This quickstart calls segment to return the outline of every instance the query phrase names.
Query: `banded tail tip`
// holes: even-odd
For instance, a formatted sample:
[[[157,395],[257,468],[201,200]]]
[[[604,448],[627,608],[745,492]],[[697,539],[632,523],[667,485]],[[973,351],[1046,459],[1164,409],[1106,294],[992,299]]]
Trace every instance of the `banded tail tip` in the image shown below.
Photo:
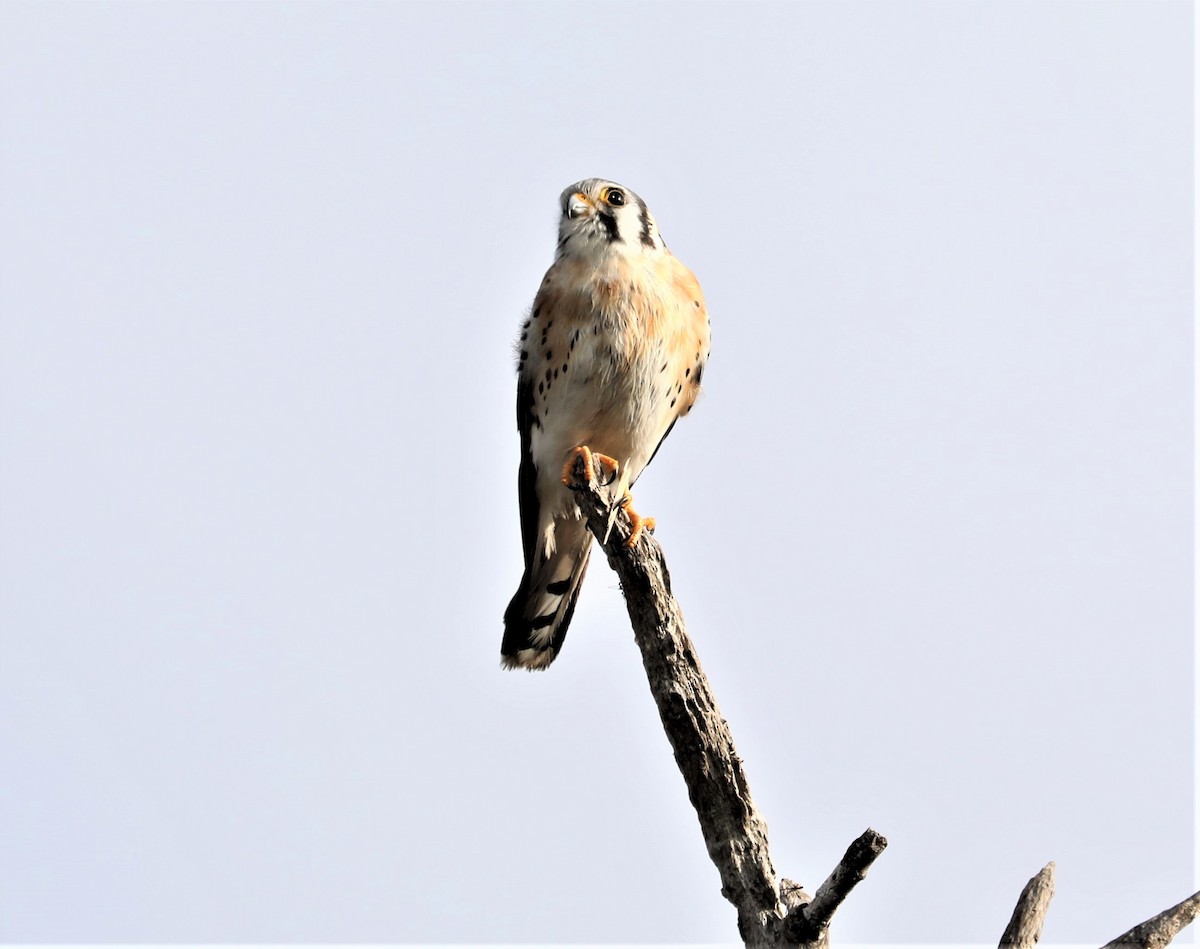
[[[501,655],[501,667],[507,670],[524,669],[531,672],[546,669],[553,661],[556,656],[556,651],[550,648],[544,649],[527,648],[518,650],[513,655]]]

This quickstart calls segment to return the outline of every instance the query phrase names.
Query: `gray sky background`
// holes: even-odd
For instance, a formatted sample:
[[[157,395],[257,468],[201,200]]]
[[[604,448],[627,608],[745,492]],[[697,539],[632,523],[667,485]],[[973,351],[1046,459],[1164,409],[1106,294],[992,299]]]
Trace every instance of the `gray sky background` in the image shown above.
[[[733,941],[736,928],[653,708],[613,574],[595,560],[561,658],[545,675],[499,670],[500,615],[520,576],[512,339],[554,250],[558,192],[582,176],[609,176],[639,191],[707,293],[715,337],[704,397],[639,483],[639,509],[656,516],[681,605],[747,767],[781,873],[814,888],[867,825],[891,845],[837,918],[839,941],[996,943],[1025,881],[1051,859],[1059,874],[1045,939],[1097,945],[1194,890],[1192,559],[1192,10],[1189,3],[861,3],[785,4],[0,4],[0,936],[8,941]]]

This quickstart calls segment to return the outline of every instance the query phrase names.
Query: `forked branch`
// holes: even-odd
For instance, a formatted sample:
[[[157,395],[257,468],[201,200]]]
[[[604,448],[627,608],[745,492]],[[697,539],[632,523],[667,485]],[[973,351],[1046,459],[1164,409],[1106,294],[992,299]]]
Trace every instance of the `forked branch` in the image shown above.
[[[870,828],[852,843],[834,871],[812,897],[790,880],[778,881],[768,848],[766,825],[752,801],[743,765],[684,625],[682,613],[670,590],[670,578],[661,547],[646,533],[631,547],[626,545],[633,527],[627,513],[597,480],[581,452],[567,476],[577,502],[620,582],[655,703],[700,823],[707,849],[720,874],[723,894],[737,909],[739,932],[747,947],[797,946],[806,949],[828,949],[830,922],[836,910],[887,845],[886,839]],[[1035,949],[1053,892],[1054,863],[1050,863],[1026,884],[1000,943],[1002,949]],[[1199,893],[1109,942],[1103,949],[1162,949],[1200,913]]]

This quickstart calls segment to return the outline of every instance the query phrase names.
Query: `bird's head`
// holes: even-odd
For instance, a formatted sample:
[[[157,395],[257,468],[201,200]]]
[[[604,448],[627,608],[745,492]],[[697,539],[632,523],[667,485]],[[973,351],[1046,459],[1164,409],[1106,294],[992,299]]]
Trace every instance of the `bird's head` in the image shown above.
[[[560,201],[562,216],[560,221],[558,251],[559,255],[594,253],[605,250],[626,254],[661,251],[665,246],[653,217],[642,199],[628,188],[607,179],[589,178],[571,185],[563,191]]]

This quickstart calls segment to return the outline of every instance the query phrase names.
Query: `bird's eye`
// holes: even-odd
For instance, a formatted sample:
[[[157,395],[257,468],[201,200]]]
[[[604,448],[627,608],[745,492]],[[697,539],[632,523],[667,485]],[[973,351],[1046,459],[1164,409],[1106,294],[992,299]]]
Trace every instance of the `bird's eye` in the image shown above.
[[[605,197],[608,204],[615,207],[619,207],[625,205],[625,195],[620,189],[609,189]]]

